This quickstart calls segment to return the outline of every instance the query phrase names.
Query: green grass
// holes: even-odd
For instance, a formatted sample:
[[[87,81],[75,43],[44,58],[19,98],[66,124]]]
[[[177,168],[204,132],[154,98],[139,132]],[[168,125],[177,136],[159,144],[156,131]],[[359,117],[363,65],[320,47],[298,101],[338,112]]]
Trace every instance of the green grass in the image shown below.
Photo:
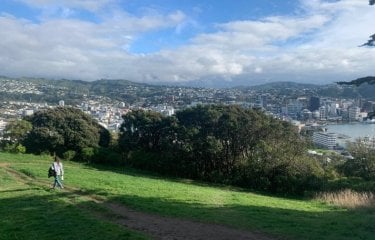
[[[314,201],[290,199],[261,195],[227,187],[215,187],[200,183],[196,183],[177,179],[166,179],[130,169],[115,169],[96,167],[96,168],[72,162],[65,162],[65,185],[79,188],[94,194],[104,196],[107,201],[115,201],[138,210],[155,213],[166,216],[172,216],[206,222],[217,223],[237,228],[253,231],[260,231],[291,239],[372,239],[375,234],[375,209],[362,209],[352,210],[331,206]],[[3,211],[8,211],[4,204],[17,204],[17,202],[28,201],[34,202],[35,206],[28,206],[30,214],[30,225],[37,221],[35,211],[43,215],[45,210],[40,208],[47,204],[60,213],[61,221],[65,219],[74,219],[76,225],[86,220],[87,216],[69,211],[77,206],[69,204],[57,197],[58,193],[52,193],[32,188],[32,186],[19,186],[0,171],[0,192],[5,185],[11,189],[22,190],[5,193],[0,193],[0,215],[4,215]],[[41,157],[29,155],[13,155],[0,153],[0,162],[10,162],[13,168],[37,179],[46,179],[47,170],[51,160],[46,157]],[[15,229],[18,225],[16,220],[9,220],[7,227]],[[104,239],[117,239],[117,236],[109,235]],[[104,224],[93,219],[89,217],[94,224]],[[106,228],[118,228],[109,224]],[[5,212],[5,216],[12,214],[11,212]],[[90,223],[87,228],[94,225]],[[16,209],[22,209],[19,205]]]
[[[147,239],[139,234],[110,223],[104,220],[100,221],[96,219],[93,215],[81,209],[90,207],[90,203],[80,198],[75,198],[73,203],[69,194],[59,191],[50,191],[45,188],[36,186],[31,183],[27,184],[20,182],[0,167],[0,239],[8,240],[13,239],[28,239],[32,240],[37,239],[65,239],[69,240],[74,239],[91,239],[95,240],[110,239]],[[10,162],[15,165],[29,160],[22,159],[22,155],[12,155],[0,153],[0,162]],[[35,165],[48,163],[41,158],[27,155],[26,159],[35,160]],[[33,172],[24,165],[20,172]]]

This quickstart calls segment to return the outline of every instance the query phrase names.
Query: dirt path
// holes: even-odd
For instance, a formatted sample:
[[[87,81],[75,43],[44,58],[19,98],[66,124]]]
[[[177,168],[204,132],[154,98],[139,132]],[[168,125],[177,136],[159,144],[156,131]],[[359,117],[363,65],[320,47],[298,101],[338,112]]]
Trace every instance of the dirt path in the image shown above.
[[[68,188],[64,188],[64,193],[73,195],[83,197],[105,208],[110,213],[106,213],[86,208],[83,209],[88,211],[95,216],[101,219],[144,233],[153,239],[170,240],[232,240],[236,239],[251,240],[267,240],[278,239],[261,233],[251,232],[233,229],[222,225],[202,223],[179,219],[177,218],[163,217],[156,215],[132,210],[120,204],[113,202],[109,202],[103,197],[86,193],[79,189],[67,187]],[[49,188],[51,182],[37,180],[2,164],[1,166],[17,180],[27,184],[31,183],[40,187]]]
[[[202,223],[174,218],[165,217],[134,211],[116,203],[109,203],[105,205],[114,212],[123,217],[117,220],[120,224],[139,231],[144,232],[150,235],[155,239],[170,240],[181,240],[200,239],[205,240],[209,239],[222,240],[230,239],[231,240],[238,239],[251,240],[255,239],[264,240],[268,240],[275,239],[260,233],[255,233],[233,229],[221,225]]]

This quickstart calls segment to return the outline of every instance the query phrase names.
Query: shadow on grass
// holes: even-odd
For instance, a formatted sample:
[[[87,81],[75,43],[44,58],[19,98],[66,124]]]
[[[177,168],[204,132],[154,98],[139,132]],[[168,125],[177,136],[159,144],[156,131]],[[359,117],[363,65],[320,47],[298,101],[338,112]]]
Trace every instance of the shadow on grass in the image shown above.
[[[61,240],[82,239],[98,240],[105,239],[147,239],[139,234],[102,220],[97,219],[86,211],[81,211],[80,207],[88,207],[91,203],[90,202],[72,203],[66,200],[68,197],[73,199],[77,197],[76,193],[72,192],[55,191],[47,192],[43,191],[39,192],[32,191],[32,187],[27,189],[17,189],[6,191],[9,194],[0,196],[0,239],[5,239],[9,240],[14,239],[46,240],[55,239]],[[26,195],[21,191],[29,191]]]
[[[205,222],[221,224],[235,228],[252,231],[260,231],[272,234],[279,237],[295,239],[372,239],[375,234],[375,228],[373,224],[375,220],[375,209],[349,210],[334,208],[323,212],[313,212],[288,209],[254,206],[232,205],[225,205],[220,207],[216,207],[193,203],[180,202],[157,198],[146,198],[134,196],[122,196],[109,199],[113,202],[120,202],[126,206],[136,209],[166,216],[181,217]]]
[[[190,203],[158,198],[149,198],[125,195],[109,198],[106,202],[95,204],[98,209],[104,209],[107,203],[120,203],[130,208],[159,215],[189,219],[197,221],[221,224],[240,229],[252,231],[260,231],[291,239],[372,239],[375,234],[375,213],[375,209],[351,210],[338,209],[333,208],[323,212],[314,212],[259,206],[227,205],[217,207],[191,202]],[[56,191],[38,195],[22,194],[22,189],[14,189],[14,193],[20,196],[5,198],[0,198],[0,227],[0,239],[54,239],[59,235],[58,239],[139,239],[139,236],[119,228],[118,226],[106,223],[82,211],[76,211],[83,208],[92,208],[93,201],[73,201],[78,196],[88,194],[80,191],[73,192]],[[91,190],[89,194],[99,194]],[[63,199],[74,199],[67,202]]]

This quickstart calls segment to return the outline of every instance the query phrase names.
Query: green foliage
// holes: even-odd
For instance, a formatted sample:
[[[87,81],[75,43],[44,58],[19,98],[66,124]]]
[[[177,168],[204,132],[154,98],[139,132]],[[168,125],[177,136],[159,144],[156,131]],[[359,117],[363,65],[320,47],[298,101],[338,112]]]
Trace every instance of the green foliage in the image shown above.
[[[92,159],[95,154],[95,149],[91,147],[86,147],[81,150],[80,157],[83,161],[87,162],[91,162]]]
[[[11,153],[26,153],[26,147],[19,143],[5,143],[5,145],[3,147],[3,151]]]
[[[319,185],[323,170],[318,163],[308,159],[304,156],[306,151],[305,143],[301,140],[296,130],[291,124],[271,118],[256,110],[248,110],[235,106],[200,106],[178,112],[175,117],[164,117],[157,113],[147,111],[135,111],[123,116],[124,121],[120,129],[119,146],[127,157],[127,162],[132,166],[171,175],[222,183],[227,183],[274,192],[291,193],[301,193],[307,189],[314,189]]]
[[[91,156],[91,162],[94,163],[108,165],[116,166],[123,165],[122,156],[121,154],[117,152],[112,149],[108,148],[99,147],[94,150],[94,155]]]
[[[22,141],[31,130],[32,128],[32,126],[30,122],[23,120],[16,120],[7,124],[4,130],[4,134],[3,137],[10,140],[10,142],[14,143],[18,142],[22,142]]]
[[[359,192],[374,192],[375,190],[375,181],[367,181],[362,178],[358,177],[342,177],[333,180],[329,180],[324,186],[324,191],[329,192],[333,192],[342,190],[349,189]]]
[[[358,140],[357,142],[349,144],[348,148],[354,159],[349,159],[342,165],[341,169],[344,174],[348,176],[360,177],[366,180],[375,180],[375,150],[369,147],[364,143]]]
[[[72,150],[67,150],[69,151],[64,152],[62,156],[63,156],[64,159],[69,161],[74,159],[76,155],[76,152]]]
[[[17,143],[5,143],[5,146],[3,147],[3,151],[11,153],[17,153],[21,154],[26,153],[26,147],[21,144]]]
[[[68,107],[60,107],[38,112],[25,119],[32,124],[32,129],[25,139],[24,142],[29,152],[38,153],[47,151],[51,153],[56,153],[60,155],[69,150],[79,153],[85,148],[90,147],[94,148],[99,146],[108,147],[110,140],[110,133],[88,115],[77,109]]]

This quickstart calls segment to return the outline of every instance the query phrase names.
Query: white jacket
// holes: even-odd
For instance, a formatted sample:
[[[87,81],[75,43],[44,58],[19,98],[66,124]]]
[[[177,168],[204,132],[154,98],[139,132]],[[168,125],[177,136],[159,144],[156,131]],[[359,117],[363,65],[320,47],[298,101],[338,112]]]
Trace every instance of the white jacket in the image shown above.
[[[57,162],[53,162],[52,167],[55,171],[57,176],[58,175],[63,176],[64,174],[63,165],[60,161],[59,163]]]

